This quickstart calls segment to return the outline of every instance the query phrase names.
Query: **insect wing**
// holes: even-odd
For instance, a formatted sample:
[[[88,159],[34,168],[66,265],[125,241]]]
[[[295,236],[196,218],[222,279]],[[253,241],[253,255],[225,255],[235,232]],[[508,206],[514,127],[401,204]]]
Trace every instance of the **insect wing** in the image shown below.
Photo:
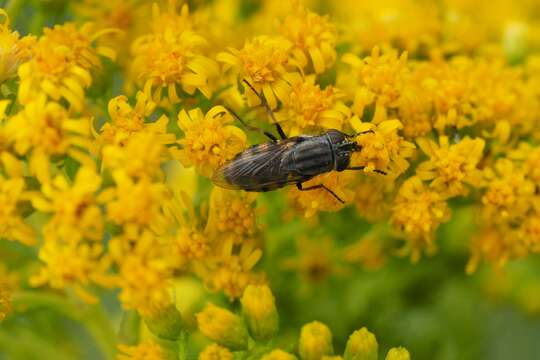
[[[241,189],[255,191],[263,191],[269,189],[281,187],[287,184],[301,180],[300,177],[289,173],[282,168],[282,161],[283,157],[294,145],[296,141],[291,139],[277,143],[267,143],[254,146],[239,154],[232,160],[216,170],[213,175],[212,180],[216,185],[229,189]]]

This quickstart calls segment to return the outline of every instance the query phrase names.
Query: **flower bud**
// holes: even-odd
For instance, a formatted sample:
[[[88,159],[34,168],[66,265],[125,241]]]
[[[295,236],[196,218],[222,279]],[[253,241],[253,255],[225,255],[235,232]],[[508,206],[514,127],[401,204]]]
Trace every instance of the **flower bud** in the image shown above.
[[[398,347],[394,348],[391,348],[388,352],[385,359],[388,360],[410,360],[410,355],[407,349],[406,349],[402,347]]]
[[[232,360],[233,356],[232,352],[228,349],[221,346],[217,344],[211,344],[206,347],[199,355],[199,360]]]
[[[197,320],[200,331],[206,336],[219,344],[234,350],[239,350],[247,348],[248,336],[247,331],[241,318],[228,310],[218,307],[212,304],[208,304],[202,311],[196,315]]]
[[[344,360],[377,360],[378,356],[378,344],[374,335],[370,332],[364,327],[361,329],[356,331],[350,336],[346,345],[344,356]]]
[[[330,329],[321,322],[315,321],[302,326],[299,343],[299,354],[302,360],[320,360],[325,355],[333,355],[332,335]]]
[[[255,340],[264,341],[269,340],[277,334],[279,325],[279,319],[274,298],[268,286],[264,285],[259,286],[253,285],[249,285],[245,290],[241,301],[243,314],[247,324],[250,333]]]
[[[263,356],[260,360],[297,360],[297,357],[293,355],[279,349],[276,349],[271,352]]]
[[[145,323],[150,331],[159,338],[166,340],[177,340],[182,329],[182,321],[180,312],[174,305],[170,304],[145,316],[144,319]]]

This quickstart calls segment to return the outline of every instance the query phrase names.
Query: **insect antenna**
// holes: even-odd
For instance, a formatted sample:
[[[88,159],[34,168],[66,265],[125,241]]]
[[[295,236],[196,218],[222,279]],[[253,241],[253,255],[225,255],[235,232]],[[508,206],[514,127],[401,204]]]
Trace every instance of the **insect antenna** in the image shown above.
[[[277,138],[272,134],[264,130],[254,126],[247,124],[238,114],[228,107],[227,106],[223,106],[228,112],[234,116],[237,120],[241,122],[244,127],[251,131],[258,132],[265,135],[271,140],[274,142],[277,142]]]
[[[272,120],[277,129],[278,134],[279,134],[282,139],[287,139],[287,137],[276,119],[274,114],[272,110],[268,104],[264,96],[263,96],[245,79],[243,79],[243,81],[255,94],[260,100],[262,105],[265,109],[268,115]]]

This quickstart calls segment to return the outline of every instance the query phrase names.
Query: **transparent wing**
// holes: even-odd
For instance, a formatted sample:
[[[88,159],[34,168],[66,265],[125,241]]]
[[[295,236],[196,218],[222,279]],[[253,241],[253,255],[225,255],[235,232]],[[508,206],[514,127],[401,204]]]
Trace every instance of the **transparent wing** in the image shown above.
[[[255,191],[263,191],[278,188],[299,181],[303,181],[303,177],[292,173],[283,168],[282,163],[283,156],[296,144],[296,139],[289,139],[278,143],[267,143],[254,146],[239,154],[232,160],[216,170],[212,177],[212,181],[218,186],[229,189],[241,189]]]

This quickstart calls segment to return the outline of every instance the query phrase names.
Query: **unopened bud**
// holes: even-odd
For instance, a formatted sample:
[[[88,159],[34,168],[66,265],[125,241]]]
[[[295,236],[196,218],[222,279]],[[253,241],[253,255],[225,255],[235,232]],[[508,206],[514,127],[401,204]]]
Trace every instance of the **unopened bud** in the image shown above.
[[[196,315],[198,326],[201,332],[206,336],[219,344],[234,350],[239,350],[247,348],[248,337],[246,328],[241,318],[228,310],[218,307],[212,304],[208,304],[202,311]]]
[[[263,356],[260,360],[297,360],[297,357],[291,354],[279,349],[277,349]]]
[[[364,327],[361,329],[356,331],[350,336],[346,345],[344,356],[344,360],[377,360],[378,356],[378,344],[375,336]]]
[[[233,356],[232,352],[228,349],[217,344],[211,344],[206,347],[199,355],[199,360],[232,360]]]
[[[332,335],[330,329],[321,322],[315,321],[314,322],[304,325],[301,330],[299,345],[299,354],[302,360],[320,360],[325,355],[333,355]]]
[[[265,285],[258,286],[256,285],[249,285],[245,290],[241,301],[243,314],[247,324],[250,333],[255,340],[264,341],[269,340],[277,334],[279,326],[279,319],[274,298],[269,287]]]
[[[171,304],[144,316],[145,323],[150,331],[159,338],[167,340],[176,340],[179,338],[182,327],[182,320],[180,312],[174,305]]]
[[[386,356],[386,360],[410,360],[410,355],[407,349],[406,349],[402,347],[398,347],[394,348],[391,348],[388,352]]]

